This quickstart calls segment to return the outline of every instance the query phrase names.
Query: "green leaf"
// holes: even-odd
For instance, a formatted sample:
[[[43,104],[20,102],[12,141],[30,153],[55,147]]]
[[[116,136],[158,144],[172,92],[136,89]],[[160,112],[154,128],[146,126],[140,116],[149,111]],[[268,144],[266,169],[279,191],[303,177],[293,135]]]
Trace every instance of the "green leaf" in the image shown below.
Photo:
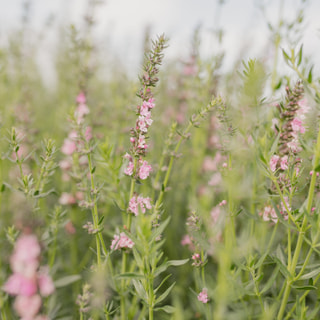
[[[144,279],[144,276],[138,273],[132,272],[129,272],[125,273],[119,274],[114,277],[116,279]]]
[[[163,311],[167,313],[173,313],[175,312],[175,308],[171,306],[167,305],[162,307],[156,308],[155,307],[154,311]]]
[[[99,220],[98,225],[101,225],[104,219],[104,216],[102,216]]]
[[[319,274],[320,272],[320,268],[319,268],[317,269],[316,269],[306,274],[302,275],[299,279],[300,280],[304,280],[309,279]]]
[[[286,53],[284,49],[282,49],[282,52],[285,60],[287,63],[290,59],[289,55]]]
[[[170,221],[171,217],[169,216],[164,222],[160,224],[160,226],[155,229],[152,233],[150,242],[153,242],[156,238],[162,234],[165,228],[166,228]]]
[[[298,57],[297,66],[299,66],[300,65],[302,61],[303,51],[303,44],[302,44],[299,50]]]
[[[4,192],[6,188],[6,185],[4,183],[1,185],[1,189],[0,192]]]
[[[170,292],[173,288],[175,284],[175,281],[163,294],[159,296],[160,297],[156,299],[155,304],[157,304],[164,300],[169,294]]]
[[[81,276],[79,275],[70,275],[59,279],[54,282],[55,287],[58,288],[66,286],[71,284],[81,279]]]
[[[132,282],[134,286],[136,291],[140,298],[146,302],[148,302],[148,297],[146,292],[142,284],[139,280],[133,280]]]
[[[313,67],[314,67],[313,65],[310,69],[310,71],[309,71],[307,79],[308,83],[312,83],[313,79],[313,74],[312,76]]]
[[[189,260],[190,259],[185,259],[183,260],[170,260],[165,262],[160,266],[157,268],[156,268],[154,276],[156,277],[157,276],[163,272],[166,271],[169,266],[179,266],[184,264],[188,262]]]
[[[96,166],[94,166],[91,171],[91,175],[92,174],[95,172],[96,168]]]
[[[277,266],[274,270],[273,274],[272,275],[264,286],[260,293],[262,294],[268,291],[275,282],[275,281],[280,269],[280,267],[278,264]]]
[[[280,271],[286,279],[291,279],[292,277],[286,266],[276,257],[275,256],[271,256],[271,257],[277,264],[280,268]]]
[[[170,276],[171,278],[171,274],[168,275],[164,278],[160,284],[154,291],[154,293],[158,293],[157,292],[166,281]]]
[[[296,286],[292,285],[291,287],[298,290],[303,290],[307,291],[312,290],[317,290],[317,287],[309,285],[300,286]]]

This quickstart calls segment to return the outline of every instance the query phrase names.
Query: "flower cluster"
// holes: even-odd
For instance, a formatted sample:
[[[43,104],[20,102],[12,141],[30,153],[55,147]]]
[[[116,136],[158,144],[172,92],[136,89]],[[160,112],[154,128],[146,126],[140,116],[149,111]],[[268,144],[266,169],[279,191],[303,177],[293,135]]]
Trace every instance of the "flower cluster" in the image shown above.
[[[204,288],[203,289],[199,294],[197,298],[199,299],[197,300],[205,304],[206,302],[207,304],[209,300],[207,290],[208,289]]]
[[[192,266],[200,267],[200,266],[204,265],[204,263],[199,253],[195,253],[192,255],[192,259],[193,261]]]
[[[42,304],[41,296],[46,297],[52,294],[55,290],[54,285],[47,268],[40,268],[40,264],[39,262],[41,250],[40,245],[35,235],[23,235],[16,241],[14,251],[10,259],[10,263],[13,273],[4,285],[3,290],[12,295],[16,296],[14,304],[14,308],[21,318],[25,320],[33,320],[48,319],[44,316],[38,315]]]
[[[155,106],[155,104],[152,92],[150,88],[155,86],[158,81],[157,75],[159,71],[158,67],[162,62],[163,56],[162,52],[166,46],[166,40],[164,36],[160,36],[156,42],[153,42],[153,47],[150,53],[146,57],[145,62],[143,66],[144,74],[140,77],[141,87],[137,95],[141,98],[142,102],[141,104],[137,106],[137,118],[135,126],[131,131],[130,144],[131,142],[130,154],[127,154],[123,157],[129,161],[127,166],[124,172],[126,175],[133,176],[142,180],[147,179],[152,169],[146,160],[142,160],[148,147],[147,141],[148,137],[148,130],[153,122],[151,115],[151,111]],[[134,159],[138,159],[138,161],[134,161]]]
[[[277,223],[278,221],[278,217],[275,209],[270,205],[264,207],[263,212],[260,212],[259,214],[265,222],[266,221],[270,221],[274,223]],[[288,210],[292,210],[291,209],[289,206],[287,197],[285,197],[286,207],[281,201],[281,208],[279,211],[282,216],[284,220],[288,220],[288,214],[286,208],[287,206]]]
[[[121,232],[120,235],[115,235],[110,247],[112,250],[116,250],[128,248],[132,248],[134,246],[134,242],[128,237],[126,235],[124,232]]]
[[[297,135],[305,133],[306,130],[303,124],[303,120],[305,119],[305,114],[309,111],[309,107],[307,106],[306,101],[302,99],[304,91],[303,86],[301,81],[298,81],[295,86],[292,90],[288,87],[286,89],[286,104],[278,104],[277,107],[280,111],[280,118],[282,121],[282,125],[280,129],[279,148],[278,155],[279,159],[283,160],[285,156],[289,157],[291,155],[295,156],[299,153],[301,149]],[[280,168],[281,163],[277,164]]]
[[[146,211],[146,209],[152,209],[152,206],[150,202],[151,200],[151,198],[147,197],[148,198],[144,198],[141,196],[133,196],[130,200],[129,202],[129,206],[128,211],[132,213],[136,216],[140,213],[139,212],[145,213]]]
[[[86,103],[86,97],[84,93],[80,92],[76,99],[77,106],[74,112],[72,122],[72,129],[69,133],[67,138],[65,139],[61,148],[61,151],[66,157],[58,163],[63,173],[62,178],[65,181],[69,181],[71,177],[76,178],[85,172],[88,164],[88,159],[86,153],[88,152],[87,147],[92,138],[92,127],[84,125],[85,118],[90,112],[90,111]],[[70,205],[74,204],[78,201],[82,201],[84,197],[83,192],[79,191],[74,194],[63,193],[59,200],[60,204],[65,205]],[[78,154],[79,156],[76,162],[74,160],[74,154]],[[79,174],[76,173],[78,169]]]

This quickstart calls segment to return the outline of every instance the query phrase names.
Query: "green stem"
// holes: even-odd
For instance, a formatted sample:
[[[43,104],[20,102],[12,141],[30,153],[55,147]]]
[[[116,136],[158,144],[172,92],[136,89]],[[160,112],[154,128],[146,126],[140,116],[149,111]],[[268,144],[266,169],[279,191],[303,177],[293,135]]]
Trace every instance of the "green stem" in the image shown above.
[[[308,195],[307,202],[307,206],[306,210],[309,215],[311,212],[316,181],[316,172],[315,170],[318,165],[320,157],[320,130],[319,128],[316,147],[314,160],[313,165],[313,173],[311,179]],[[299,228],[299,233],[295,251],[290,268],[288,268],[292,278],[295,278],[295,271],[298,261],[301,250],[302,245],[304,236],[307,229],[307,215],[304,216],[301,228]],[[286,305],[290,294],[291,288],[292,279],[286,279],[285,291],[282,300],[280,308],[278,315],[278,320],[282,319],[284,314]]]

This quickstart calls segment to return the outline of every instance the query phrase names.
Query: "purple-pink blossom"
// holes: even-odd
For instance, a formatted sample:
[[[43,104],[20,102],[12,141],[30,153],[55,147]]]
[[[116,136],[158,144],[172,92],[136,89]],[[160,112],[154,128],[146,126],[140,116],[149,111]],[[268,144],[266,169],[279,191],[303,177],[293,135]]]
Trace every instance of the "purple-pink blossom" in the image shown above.
[[[140,179],[144,180],[144,179],[148,178],[149,175],[152,170],[152,167],[150,166],[146,160],[139,160],[139,174],[138,174]]]
[[[284,170],[288,169],[288,156],[286,155],[282,157],[280,161],[280,167],[283,171]]]
[[[114,239],[112,241],[110,248],[113,250],[118,250],[124,248],[131,248],[134,246],[134,242],[128,237],[126,235],[123,231],[120,235],[114,235]]]
[[[302,124],[302,123],[301,119],[298,118],[294,118],[291,123],[292,129],[295,132],[300,132],[301,134],[305,133],[305,128]]]
[[[148,198],[144,198],[141,196],[134,196],[130,199],[129,204],[128,211],[134,213],[136,217],[139,213],[140,212],[145,213],[146,211],[146,209],[152,209],[151,200],[151,198],[147,197]]]
[[[199,299],[197,300],[205,304],[205,302],[206,304],[209,300],[207,292],[207,290],[208,289],[204,288],[203,289],[199,294],[197,298]]]
[[[275,155],[274,154],[271,158],[269,163],[271,171],[275,172],[274,171],[276,170],[278,162],[280,158],[279,156]]]

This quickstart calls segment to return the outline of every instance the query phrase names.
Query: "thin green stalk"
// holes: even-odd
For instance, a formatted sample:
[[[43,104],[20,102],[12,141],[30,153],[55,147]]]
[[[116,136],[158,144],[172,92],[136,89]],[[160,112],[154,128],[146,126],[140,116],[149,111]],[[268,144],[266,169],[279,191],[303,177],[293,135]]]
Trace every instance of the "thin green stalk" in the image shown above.
[[[97,204],[97,197],[95,191],[95,187],[93,175],[93,169],[91,155],[92,154],[88,153],[88,163],[90,175],[91,186],[91,190],[93,193],[93,200],[92,198],[93,203],[93,207],[91,211],[92,212],[92,216],[94,227],[95,229],[99,229],[99,218]],[[101,232],[100,231],[95,234],[96,239],[97,259],[97,263],[99,269],[101,266],[101,243],[105,243],[104,242]],[[103,248],[106,249],[105,245],[103,245]]]
[[[194,125],[194,123],[196,123],[212,108],[218,104],[221,103],[220,99],[213,99],[209,105],[204,109],[191,121],[189,123],[187,127],[182,134],[181,134],[177,144],[170,158],[169,164],[166,173],[159,195],[154,207],[154,213],[158,213],[160,207],[165,193],[170,176],[175,158],[180,148],[182,142],[187,136],[190,130]]]
[[[315,168],[318,166],[320,158],[320,128],[319,128],[316,147],[314,160],[313,167],[313,173],[311,179],[308,195],[307,202],[307,206],[306,211],[310,214],[312,207],[314,193],[315,189],[316,179],[316,173]],[[304,236],[307,229],[307,215],[304,216],[301,228],[299,228],[299,233],[295,251],[293,257],[290,269],[289,270],[292,278],[296,277],[295,276],[295,271],[298,261],[301,250],[302,245]],[[277,319],[280,320],[282,319],[284,314],[286,305],[291,291],[291,286],[293,279],[286,279],[285,291],[283,296],[278,315]]]

